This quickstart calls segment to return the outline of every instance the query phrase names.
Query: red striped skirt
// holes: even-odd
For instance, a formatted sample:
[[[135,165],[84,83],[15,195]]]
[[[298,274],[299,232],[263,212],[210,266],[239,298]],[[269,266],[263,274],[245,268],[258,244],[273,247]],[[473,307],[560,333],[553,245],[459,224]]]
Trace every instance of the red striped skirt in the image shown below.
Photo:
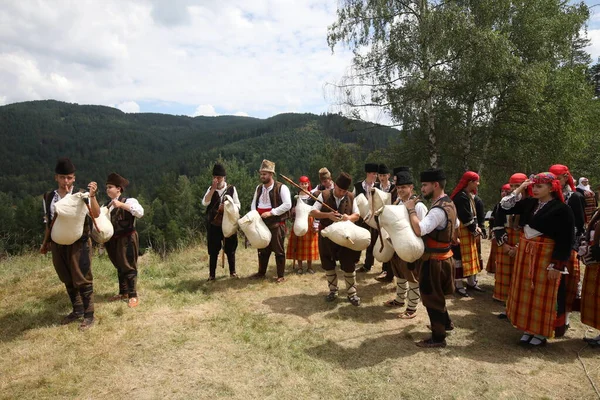
[[[550,337],[554,336],[555,323],[557,315],[557,297],[560,279],[548,280],[548,272],[546,268],[550,264],[554,247],[554,241],[543,236],[530,239],[525,239],[524,235],[521,235],[518,252],[516,258],[511,279],[507,305],[507,315],[512,324],[517,328],[531,333]]]
[[[461,259],[463,271],[463,277],[467,277],[479,273],[483,267],[480,264],[479,255],[477,249],[475,236],[465,227],[461,224],[459,232]]]
[[[309,217],[308,225],[309,229],[305,235],[298,237],[294,233],[292,228],[286,251],[286,259],[299,260],[319,260],[318,237],[318,232],[314,232],[313,227],[313,218]]]
[[[600,330],[600,263],[586,265],[583,283],[581,303],[581,322],[594,328]]]
[[[515,257],[511,258],[509,255],[505,254],[502,248],[498,246],[496,254],[496,264],[495,283],[494,287],[493,298],[502,301],[506,301],[508,297],[511,279]],[[520,231],[512,228],[506,228],[507,236],[508,236],[507,245],[514,246],[519,243]]]

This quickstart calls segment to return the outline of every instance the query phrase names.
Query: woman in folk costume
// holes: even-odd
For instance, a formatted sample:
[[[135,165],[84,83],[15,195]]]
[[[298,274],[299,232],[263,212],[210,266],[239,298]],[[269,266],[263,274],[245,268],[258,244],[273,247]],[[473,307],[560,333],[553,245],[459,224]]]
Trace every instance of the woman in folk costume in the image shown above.
[[[450,196],[455,205],[458,217],[460,221],[459,232],[459,245],[453,246],[452,250],[454,254],[456,274],[455,279],[456,292],[463,297],[470,297],[463,285],[463,278],[467,277],[467,288],[481,292],[485,291],[478,286],[476,276],[481,270],[480,262],[475,239],[483,233],[478,225],[477,214],[474,199],[479,183],[479,175],[472,171],[467,171],[463,175],[460,181]]]
[[[139,238],[135,226],[135,218],[142,218],[144,214],[144,209],[135,198],[125,198],[122,193],[129,184],[128,180],[115,173],[111,173],[108,177],[106,183],[106,193],[111,200],[108,205],[111,220],[114,229],[114,233],[110,240],[105,243],[105,249],[111,261],[117,270],[118,274],[119,294],[111,297],[109,301],[123,300],[128,302],[129,307],[137,307],[139,303],[137,292],[137,264],[139,249]]]
[[[569,327],[569,322],[570,312],[573,311],[576,300],[579,296],[580,282],[580,264],[577,255],[580,240],[584,233],[585,225],[585,200],[583,195],[576,191],[573,178],[567,166],[556,164],[550,167],[549,172],[555,175],[561,184],[563,197],[566,204],[572,209],[575,226],[575,235],[573,239],[571,255],[567,268],[569,273],[564,278],[567,292],[559,293],[558,308],[558,318],[559,322],[556,328],[556,337],[563,337]]]
[[[308,224],[309,228],[308,232],[302,236],[296,236],[293,230],[291,232],[286,253],[286,258],[293,260],[298,262],[298,267],[294,269],[298,275],[303,273],[303,265],[302,261],[307,260],[307,273],[314,274],[315,272],[312,268],[312,260],[319,260],[318,241],[318,227],[314,230],[314,218],[309,216]],[[299,186],[308,192],[312,191],[310,180],[306,175],[299,178]],[[310,204],[311,197],[307,194],[301,191],[298,195],[301,200],[307,204]],[[294,211],[291,212],[295,215]]]
[[[534,176],[532,180],[525,180],[519,188],[501,201],[501,207],[509,214],[519,215],[523,229],[518,246],[507,303],[507,316],[514,326],[524,331],[519,344],[534,346],[546,345],[547,338],[555,336],[555,327],[560,323],[557,308],[559,296],[567,290],[562,276],[567,273],[567,265],[571,256],[574,228],[573,214],[564,202],[561,185],[554,175],[546,171]],[[530,192],[531,198],[522,198],[522,194],[527,188]]]
[[[598,204],[596,200],[596,196],[594,192],[590,187],[588,178],[582,177],[578,180],[578,185],[576,191],[583,195],[585,201],[584,208],[585,216],[585,220],[586,224],[590,222],[592,217],[598,206]]]
[[[511,278],[521,232],[522,228],[520,224],[520,216],[511,214],[503,209],[500,202],[494,212],[494,224],[493,229],[495,238],[496,250],[496,265],[495,280],[493,298],[506,304],[509,293]],[[518,189],[521,184],[528,179],[524,173],[514,173],[509,180],[508,189],[505,193],[503,188],[503,199],[513,191]],[[506,319],[506,313],[502,312],[497,317],[501,319]],[[525,192],[520,197],[527,198],[529,193]]]
[[[600,331],[600,209],[595,212],[589,222],[579,254],[586,266],[583,282],[581,304],[581,322],[594,328]],[[594,338],[584,338],[584,340],[594,347],[600,348],[600,334]]]
[[[497,242],[495,241],[492,233],[495,222],[495,216],[497,211],[500,206],[498,202],[494,207],[491,213],[489,220],[489,239],[491,242],[491,248],[487,263],[485,268],[488,273],[492,274],[496,273],[497,254],[498,249]],[[501,198],[502,198],[509,194],[511,190],[509,183],[503,185],[501,189]]]

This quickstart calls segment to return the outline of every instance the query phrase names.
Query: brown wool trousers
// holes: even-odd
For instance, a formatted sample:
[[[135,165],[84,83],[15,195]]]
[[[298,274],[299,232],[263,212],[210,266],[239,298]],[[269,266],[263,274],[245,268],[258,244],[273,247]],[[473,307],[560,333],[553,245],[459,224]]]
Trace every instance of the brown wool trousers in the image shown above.
[[[61,282],[65,284],[66,289],[73,307],[73,313],[78,315],[93,316],[94,310],[93,285],[93,279],[91,267],[91,261],[92,251],[90,239],[78,241],[71,245],[61,245],[51,242],[52,259],[55,270]]]
[[[272,236],[271,242],[269,244],[266,248],[258,250],[258,256],[259,266],[258,275],[266,275],[268,263],[271,253],[274,253],[276,262],[278,279],[284,277],[285,269],[285,252],[284,248],[285,230],[285,225],[278,225],[269,228],[271,232]]]
[[[136,230],[132,234],[118,237],[114,237],[105,244],[105,248],[109,258],[117,270],[119,285],[119,294],[123,295],[127,294],[130,297],[137,297],[136,285],[137,281],[137,264],[139,249],[139,238]]]

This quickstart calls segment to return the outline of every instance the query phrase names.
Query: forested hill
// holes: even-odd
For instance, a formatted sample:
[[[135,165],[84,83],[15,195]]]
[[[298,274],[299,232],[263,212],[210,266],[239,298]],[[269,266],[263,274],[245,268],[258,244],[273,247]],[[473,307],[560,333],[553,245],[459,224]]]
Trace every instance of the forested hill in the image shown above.
[[[344,169],[351,173],[359,173],[362,164],[372,152],[398,140],[397,130],[348,119],[335,114],[322,115],[306,114],[282,114],[266,119],[233,116],[199,117],[178,116],[150,113],[126,114],[117,109],[103,106],[79,105],[49,100],[13,104],[0,107],[0,167],[3,172],[0,178],[0,191],[16,197],[39,194],[53,186],[53,170],[57,157],[69,156],[78,168],[77,178],[80,184],[92,179],[102,181],[112,170],[121,173],[133,182],[133,192],[141,192],[152,195],[159,178],[166,174],[193,176],[200,174],[219,157],[226,160],[236,159],[249,170],[257,170],[263,157],[276,161],[278,171],[295,177],[307,173],[314,179],[319,168],[326,165],[336,170]]]

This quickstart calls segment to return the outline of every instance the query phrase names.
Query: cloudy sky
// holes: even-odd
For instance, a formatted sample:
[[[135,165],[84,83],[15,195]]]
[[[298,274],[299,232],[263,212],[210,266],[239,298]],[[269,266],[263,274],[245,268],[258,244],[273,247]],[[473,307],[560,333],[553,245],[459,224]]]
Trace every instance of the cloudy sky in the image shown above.
[[[114,106],[126,112],[155,112],[196,116],[232,114],[264,118],[283,112],[314,112],[337,111],[325,92],[325,83],[338,81],[350,65],[351,53],[339,46],[333,55],[326,43],[327,26],[334,22],[337,0],[107,0],[100,1],[31,0],[0,1],[0,105],[29,100],[54,99],[83,104],[98,104]],[[600,55],[600,7],[595,7],[588,31],[592,43],[589,50],[595,61]],[[600,0],[587,0],[591,6]]]

